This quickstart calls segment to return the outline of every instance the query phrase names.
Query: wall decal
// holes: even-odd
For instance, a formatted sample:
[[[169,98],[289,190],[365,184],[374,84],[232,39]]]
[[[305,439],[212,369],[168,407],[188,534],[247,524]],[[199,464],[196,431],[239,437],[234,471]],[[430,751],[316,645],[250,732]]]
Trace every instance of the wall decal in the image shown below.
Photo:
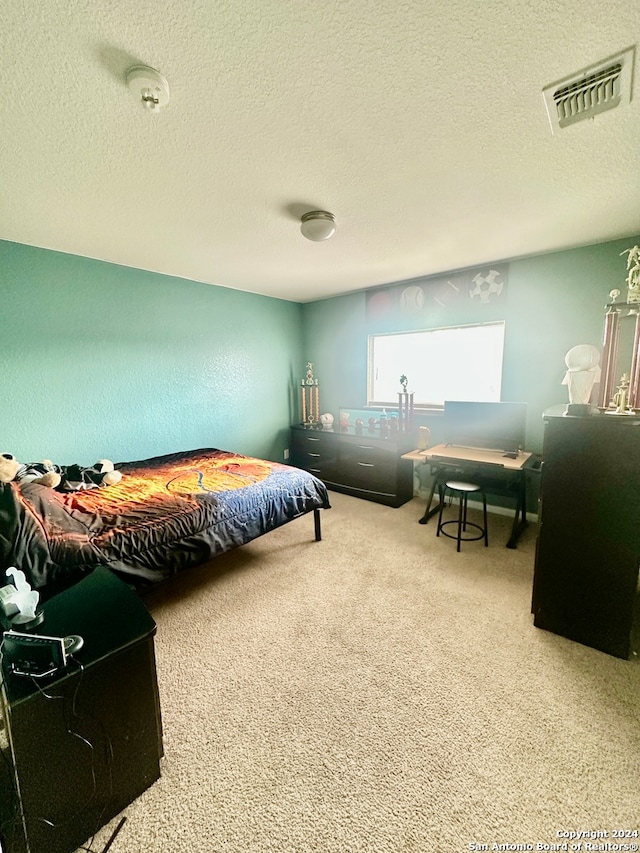
[[[367,319],[373,320],[392,313],[403,314],[414,318],[438,312],[460,303],[473,303],[480,310],[488,304],[506,299],[509,265],[503,263],[467,270],[449,275],[439,276],[419,281],[413,280],[367,291],[366,298]]]

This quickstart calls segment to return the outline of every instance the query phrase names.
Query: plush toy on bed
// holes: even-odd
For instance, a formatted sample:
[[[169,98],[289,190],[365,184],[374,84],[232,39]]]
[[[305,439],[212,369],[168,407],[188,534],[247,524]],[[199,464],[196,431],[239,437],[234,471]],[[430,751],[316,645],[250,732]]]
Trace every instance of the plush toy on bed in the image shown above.
[[[114,468],[114,464],[109,460],[103,458],[90,467],[84,467],[76,464],[69,466],[64,466],[60,469],[62,477],[58,490],[67,492],[91,489],[97,487],[114,485],[122,479],[122,474]]]
[[[40,463],[22,464],[11,453],[1,453],[0,458],[0,483],[8,483],[13,481],[24,482],[31,482],[48,486],[55,488],[61,483],[61,475],[49,460],[44,460]]]
[[[102,486],[114,485],[121,480],[122,476],[120,472],[115,470],[112,462],[106,459],[100,460],[92,467],[84,467],[76,464],[69,466],[56,466],[48,459],[38,463],[21,464],[11,453],[2,453],[0,457],[0,483],[8,483],[14,481],[21,483],[30,482],[52,487],[65,492],[69,492],[90,489]]]

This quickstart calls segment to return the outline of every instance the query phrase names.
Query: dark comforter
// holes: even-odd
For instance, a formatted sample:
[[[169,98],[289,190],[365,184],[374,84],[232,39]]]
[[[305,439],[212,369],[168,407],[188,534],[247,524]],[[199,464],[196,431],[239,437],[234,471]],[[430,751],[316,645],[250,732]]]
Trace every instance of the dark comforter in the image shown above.
[[[330,506],[324,483],[300,469],[215,449],[201,449],[116,465],[123,475],[120,484],[66,495],[41,485],[12,483],[0,486],[0,556],[3,572],[11,564],[23,570],[32,587],[51,593],[76,581],[100,564],[135,579],[155,582],[247,542],[303,514]]]

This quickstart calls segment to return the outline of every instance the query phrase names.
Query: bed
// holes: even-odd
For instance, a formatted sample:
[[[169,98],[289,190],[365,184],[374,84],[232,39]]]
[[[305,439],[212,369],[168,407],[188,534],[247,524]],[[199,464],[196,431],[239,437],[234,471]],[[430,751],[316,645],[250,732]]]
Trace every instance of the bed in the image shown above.
[[[303,515],[314,512],[315,539],[320,539],[320,509],[330,508],[325,485],[311,474],[294,467],[211,448],[204,448],[115,465],[124,477],[115,485],[65,494],[41,485],[11,483],[0,486],[0,556],[2,572],[12,565],[24,571],[31,587],[40,591],[42,600],[81,579],[98,565],[106,566],[135,585],[148,586],[248,542]]]

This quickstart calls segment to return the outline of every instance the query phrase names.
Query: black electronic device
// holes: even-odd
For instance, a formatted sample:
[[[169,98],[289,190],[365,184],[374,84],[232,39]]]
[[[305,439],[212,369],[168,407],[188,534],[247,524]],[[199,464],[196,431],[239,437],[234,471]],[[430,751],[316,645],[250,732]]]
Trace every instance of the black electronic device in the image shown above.
[[[447,445],[493,449],[512,453],[525,448],[527,404],[518,402],[444,401],[444,440]]]
[[[44,678],[52,675],[67,665],[68,656],[79,650],[83,644],[82,638],[76,635],[65,637],[56,637],[34,634],[30,634],[9,630],[3,634],[2,653],[8,667],[9,671],[17,675]]]

